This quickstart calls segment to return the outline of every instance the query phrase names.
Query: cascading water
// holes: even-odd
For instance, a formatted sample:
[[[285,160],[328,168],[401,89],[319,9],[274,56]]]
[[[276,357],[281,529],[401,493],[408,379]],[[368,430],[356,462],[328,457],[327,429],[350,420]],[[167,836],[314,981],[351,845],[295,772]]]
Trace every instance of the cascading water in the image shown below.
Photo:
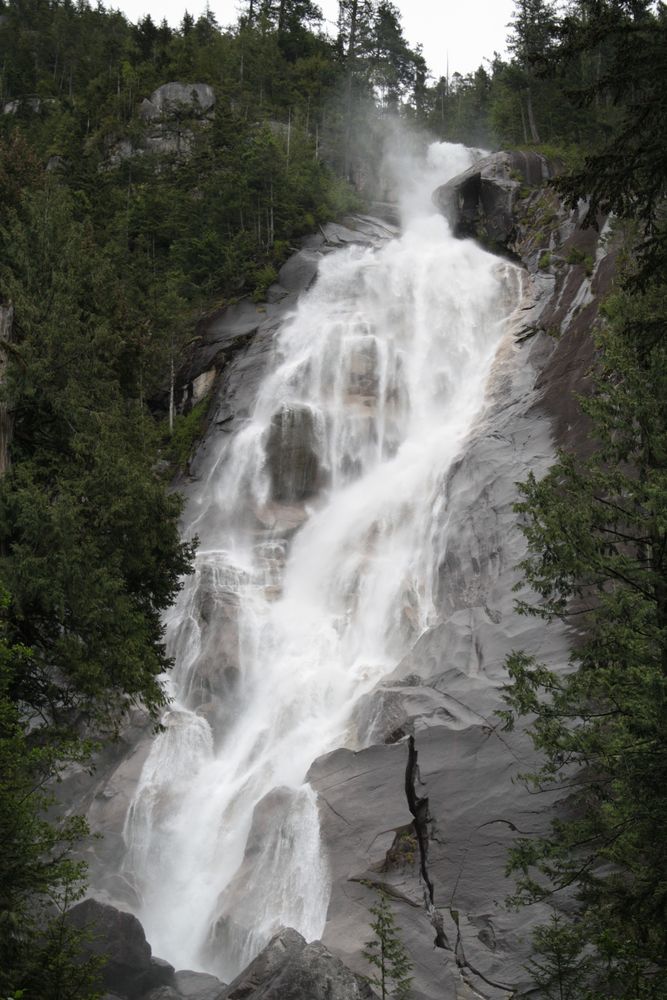
[[[168,643],[176,664],[168,686],[173,699],[146,763],[125,825],[126,871],[140,901],[137,911],[155,951],[180,967],[207,969],[229,980],[253,957],[279,925],[289,925],[311,940],[323,931],[329,894],[326,860],[321,853],[316,798],[304,778],[312,761],[333,747],[351,743],[346,727],[356,701],[396,665],[435,616],[433,589],[444,536],[443,481],[483,403],[485,383],[518,291],[519,273],[471,243],[454,240],[444,220],[430,210],[431,190],[472,163],[472,154],[457,146],[436,145],[409,194],[411,213],[402,236],[377,247],[343,249],[322,258],[317,282],[276,337],[275,362],[261,387],[252,418],[224,444],[189,509],[188,531],[201,539],[195,573],[188,579],[168,622]]]

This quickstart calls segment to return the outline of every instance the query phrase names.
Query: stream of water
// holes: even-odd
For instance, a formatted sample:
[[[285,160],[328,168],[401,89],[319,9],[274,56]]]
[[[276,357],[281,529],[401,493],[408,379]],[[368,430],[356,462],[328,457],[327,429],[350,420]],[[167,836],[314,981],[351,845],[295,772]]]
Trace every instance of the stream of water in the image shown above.
[[[321,848],[316,796],[303,780],[311,763],[322,754],[353,739],[346,729],[354,704],[396,665],[437,616],[432,589],[446,534],[442,484],[484,402],[485,382],[519,290],[518,271],[469,242],[456,241],[429,201],[432,189],[472,163],[473,154],[459,146],[437,145],[406,187],[406,216],[402,236],[371,248],[355,246],[323,256],[316,282],[281,329],[252,416],[234,436],[219,434],[219,454],[186,511],[187,531],[201,537],[196,565],[167,621],[168,643],[176,665],[168,682],[173,701],[145,765],[125,826],[126,870],[140,901],[137,912],[155,952],[178,967],[210,970],[228,981],[254,956],[280,924],[294,927],[311,940],[323,931],[329,896],[328,864]]]

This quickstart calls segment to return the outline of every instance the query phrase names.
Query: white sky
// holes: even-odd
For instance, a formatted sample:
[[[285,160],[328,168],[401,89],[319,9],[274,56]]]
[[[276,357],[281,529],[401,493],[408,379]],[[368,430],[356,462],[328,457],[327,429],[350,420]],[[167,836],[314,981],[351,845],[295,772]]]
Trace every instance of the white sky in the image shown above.
[[[485,57],[491,58],[494,51],[504,52],[507,27],[513,8],[513,0],[394,0],[401,13],[404,33],[410,45],[422,44],[428,66],[436,78],[445,74],[448,61],[450,74],[457,70],[464,74],[477,68]],[[148,12],[156,23],[165,17],[172,26],[178,26],[186,9],[196,17],[205,9],[205,0],[109,0],[108,6],[121,9],[131,21],[137,21]],[[236,22],[240,5],[238,0],[209,0],[209,6],[222,27]],[[332,34],[336,31],[337,0],[317,0]]]

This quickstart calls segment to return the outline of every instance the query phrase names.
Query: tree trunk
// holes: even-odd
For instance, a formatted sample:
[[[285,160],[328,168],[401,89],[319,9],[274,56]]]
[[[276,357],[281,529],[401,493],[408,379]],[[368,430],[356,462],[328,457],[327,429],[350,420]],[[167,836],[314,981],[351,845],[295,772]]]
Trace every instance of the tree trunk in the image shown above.
[[[169,402],[169,412],[168,416],[169,430],[170,435],[173,433],[175,413],[175,376],[174,347],[173,340],[172,338],[170,366],[170,379]]]
[[[541,140],[538,132],[535,120],[533,108],[531,87],[529,83],[526,94],[527,100],[527,109],[528,121],[531,137],[531,141],[534,143],[539,144]]]
[[[13,307],[11,303],[7,305],[0,305],[0,478],[4,477],[10,467],[11,462],[10,449],[13,432],[13,415],[6,397],[6,380],[9,357],[9,350],[7,346],[13,343]]]
[[[344,164],[344,175],[347,180],[351,181],[351,165],[350,161],[352,126],[352,112],[353,80],[358,10],[358,0],[353,0],[350,10],[350,31],[346,59],[347,67],[345,121]]]

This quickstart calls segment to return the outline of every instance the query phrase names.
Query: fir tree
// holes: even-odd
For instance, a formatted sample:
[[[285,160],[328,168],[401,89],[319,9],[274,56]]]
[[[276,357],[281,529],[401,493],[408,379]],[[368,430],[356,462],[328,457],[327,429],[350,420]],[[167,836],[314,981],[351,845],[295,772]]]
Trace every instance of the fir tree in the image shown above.
[[[590,962],[588,956],[583,953],[585,939],[580,925],[573,925],[564,919],[563,915],[553,912],[550,924],[538,928],[533,936],[534,957],[528,963],[527,970],[531,975],[534,983],[541,991],[540,996],[547,1000],[579,1000],[582,995],[585,982],[588,976]]]
[[[370,984],[378,989],[382,1000],[407,1000],[410,994],[412,964],[399,936],[398,930],[385,893],[380,889],[378,901],[369,909],[373,919],[370,926],[375,936],[365,944],[363,953],[368,962],[377,970],[369,979]]]

